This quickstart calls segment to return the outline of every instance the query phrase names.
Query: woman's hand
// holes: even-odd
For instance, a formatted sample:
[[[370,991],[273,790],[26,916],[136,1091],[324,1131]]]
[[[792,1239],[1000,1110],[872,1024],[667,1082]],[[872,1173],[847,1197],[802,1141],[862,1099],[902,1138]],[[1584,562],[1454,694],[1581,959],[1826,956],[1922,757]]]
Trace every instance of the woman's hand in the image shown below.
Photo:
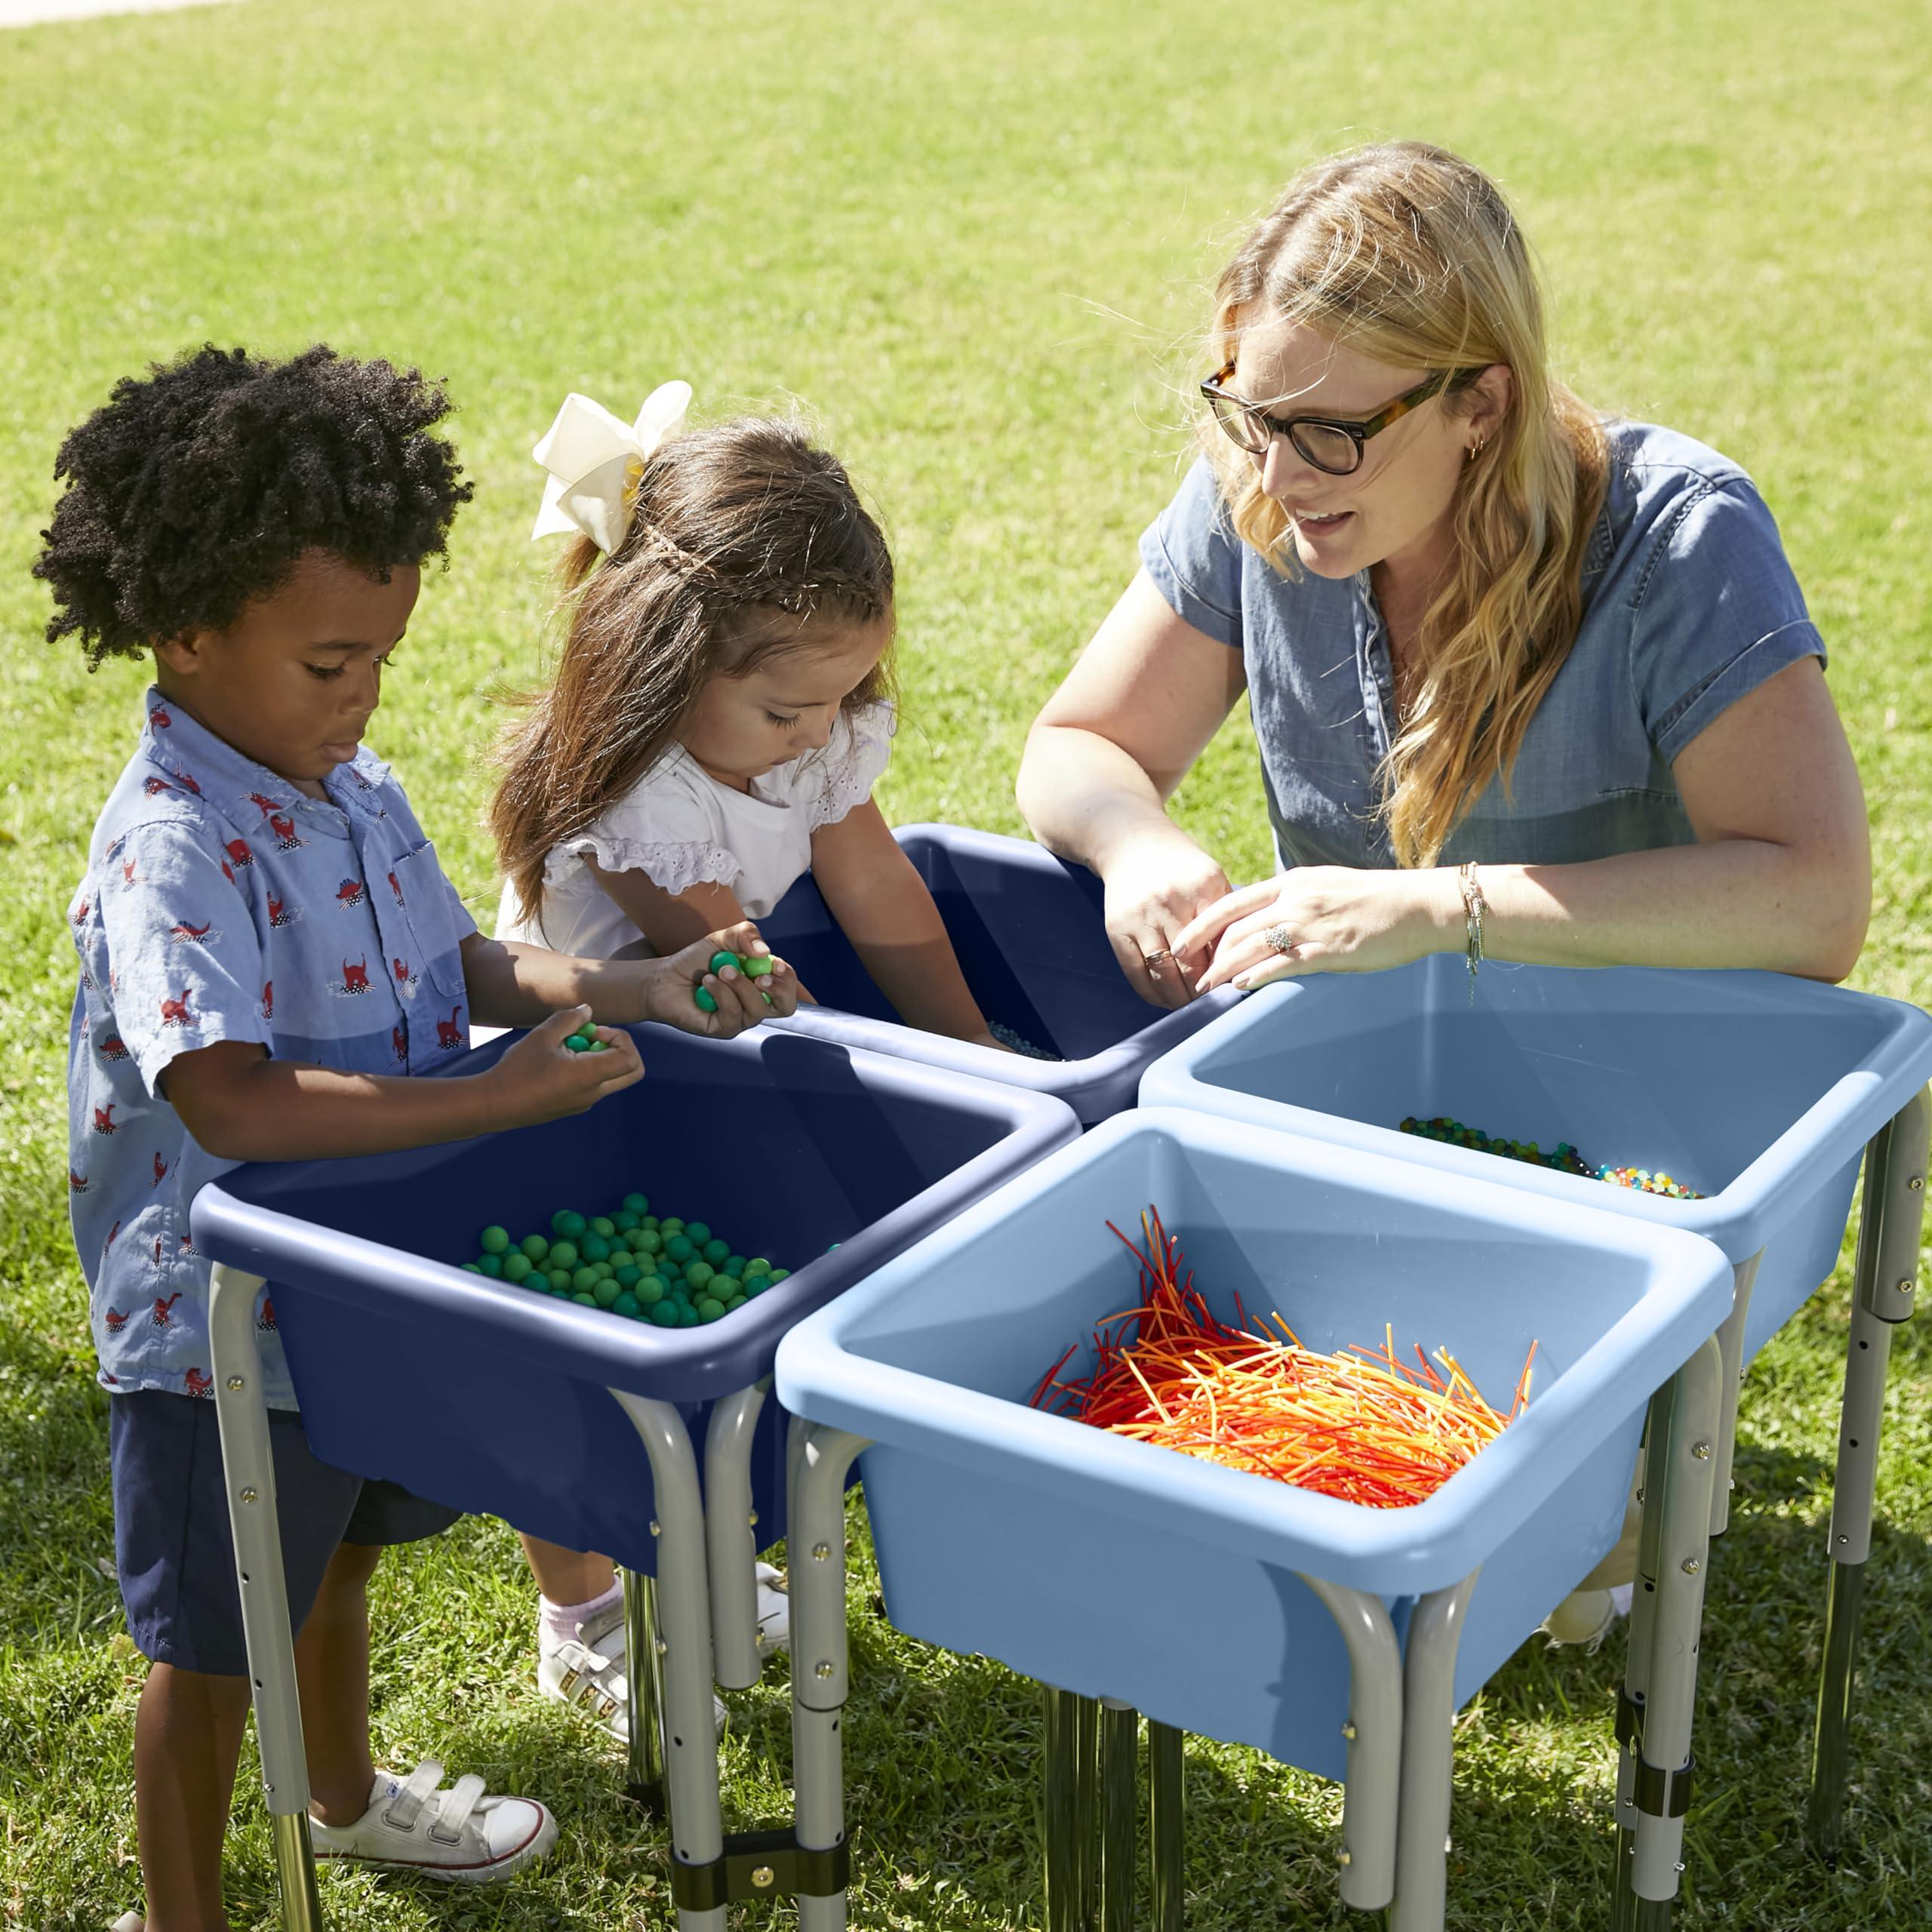
[[[1201,992],[1229,983],[1245,992],[1279,978],[1318,971],[1375,971],[1406,963],[1460,940],[1464,912],[1453,869],[1401,871],[1298,866],[1274,878],[1231,894],[1202,913],[1177,936],[1174,949]]]
[[[564,1041],[590,1019],[591,1008],[581,1004],[552,1014],[507,1050],[497,1065],[478,1078],[491,1084],[494,1126],[502,1128],[537,1124],[581,1113],[602,1098],[641,1080],[645,1071],[634,1041],[623,1030],[599,1026],[595,1035],[609,1051],[596,1053],[569,1051]]]
[[[1181,936],[1229,894],[1229,882],[1219,864],[1177,828],[1165,822],[1149,826],[1115,848],[1104,869],[1106,928],[1124,975],[1151,1004],[1172,1009],[1183,1006],[1204,988],[1194,983],[1204,953],[1190,971],[1182,955]]]
[[[770,949],[750,922],[746,921],[710,934],[668,957],[638,962],[634,969],[641,980],[644,1017],[683,1030],[712,1038],[730,1038],[768,1017],[789,1016],[796,1008],[799,989],[795,977],[785,961],[774,958],[771,974],[755,978],[731,965],[712,973],[709,961],[721,950],[747,957],[770,955]],[[698,1005],[694,995],[700,985],[709,992],[717,1010],[707,1013]]]

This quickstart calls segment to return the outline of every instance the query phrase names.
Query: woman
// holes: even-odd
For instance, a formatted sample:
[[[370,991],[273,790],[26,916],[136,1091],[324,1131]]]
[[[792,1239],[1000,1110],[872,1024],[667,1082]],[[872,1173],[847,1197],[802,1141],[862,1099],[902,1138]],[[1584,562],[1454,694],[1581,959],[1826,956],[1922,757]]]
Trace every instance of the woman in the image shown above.
[[[1737,465],[1669,430],[1600,419],[1549,374],[1539,287],[1523,236],[1497,187],[1472,165],[1436,148],[1398,142],[1339,156],[1299,175],[1218,279],[1202,457],[1141,542],[1141,570],[1033,727],[1017,783],[1020,809],[1042,842],[1103,876],[1109,930],[1124,971],[1158,1004],[1306,971],[1379,969],[1444,949],[1553,964],[1761,968],[1836,980],[1857,961],[1869,916],[1871,864],[1860,783],[1823,675],[1823,649],[1761,498]],[[1245,688],[1251,693],[1281,872],[1238,893],[1164,806]]]

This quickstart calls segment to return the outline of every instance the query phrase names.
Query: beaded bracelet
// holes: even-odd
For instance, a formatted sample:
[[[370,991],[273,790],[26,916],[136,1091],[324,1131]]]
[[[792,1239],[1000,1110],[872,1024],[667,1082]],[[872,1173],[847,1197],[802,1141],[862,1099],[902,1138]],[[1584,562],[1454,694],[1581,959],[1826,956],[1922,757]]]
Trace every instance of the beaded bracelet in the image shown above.
[[[1487,909],[1475,861],[1468,861],[1459,867],[1459,879],[1466,915],[1466,965],[1472,982],[1484,957],[1483,922]]]

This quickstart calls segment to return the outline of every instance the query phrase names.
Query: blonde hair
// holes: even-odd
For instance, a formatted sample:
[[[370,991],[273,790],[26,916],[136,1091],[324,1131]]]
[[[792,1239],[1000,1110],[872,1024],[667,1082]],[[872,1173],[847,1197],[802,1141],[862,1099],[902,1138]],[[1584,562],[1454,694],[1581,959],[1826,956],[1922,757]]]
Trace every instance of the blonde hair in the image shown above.
[[[1583,557],[1603,497],[1607,454],[1601,420],[1547,371],[1542,291],[1525,240],[1500,190],[1481,171],[1451,152],[1417,142],[1371,145],[1315,164],[1297,175],[1217,278],[1212,337],[1219,367],[1233,361],[1244,326],[1284,318],[1391,366],[1464,371],[1505,364],[1514,375],[1514,400],[1480,455],[1464,466],[1452,504],[1454,561],[1423,615],[1417,655],[1420,681],[1380,773],[1385,823],[1398,864],[1429,866],[1492,777],[1505,786],[1528,724],[1567,655],[1581,620]],[[1210,424],[1202,429],[1236,532],[1286,575],[1291,568],[1287,512],[1262,491],[1256,465]],[[1466,411],[1474,398],[1466,391],[1444,395],[1442,408]]]
[[[550,686],[532,697],[500,749],[501,778],[488,814],[502,868],[527,917],[540,921],[546,856],[623,797],[669,749],[706,685],[715,676],[743,678],[783,654],[819,647],[812,620],[823,617],[855,626],[891,621],[895,575],[888,546],[838,460],[788,420],[745,419],[672,437],[647,460],[638,480],[632,524],[616,552],[605,558],[588,537],[571,539],[560,561],[562,645]],[[890,646],[843,706],[848,713],[893,694]]]

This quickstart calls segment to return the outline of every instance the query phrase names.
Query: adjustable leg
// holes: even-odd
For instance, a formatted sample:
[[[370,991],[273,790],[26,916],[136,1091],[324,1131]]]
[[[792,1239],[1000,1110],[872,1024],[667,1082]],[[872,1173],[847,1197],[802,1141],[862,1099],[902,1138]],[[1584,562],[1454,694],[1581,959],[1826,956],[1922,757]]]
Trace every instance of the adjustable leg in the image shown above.
[[[254,1318],[263,1279],[217,1263],[214,1266],[210,1315],[211,1364],[264,1791],[272,1825],[284,1932],[321,1932],[323,1924],[307,1817],[309,1795],[292,1634],[280,1543],[273,1463]]]
[[[1083,1716],[1092,1709],[1093,1700],[1043,1684],[1043,1857],[1047,1932],[1091,1932],[1085,1869],[1090,1860],[1084,1848],[1094,1834],[1091,1802],[1094,1728]],[[1083,1754],[1087,1761],[1085,1778],[1081,1777]]]
[[[848,1472],[866,1442],[856,1435],[812,1425],[803,1432],[795,1471],[788,1542],[791,1594],[796,1875],[800,1932],[843,1932],[846,1924],[847,1841],[843,1808],[841,1725],[849,1682],[845,1587],[844,1495]]]
[[[1149,1719],[1147,1727],[1152,1932],[1182,1932],[1184,1915],[1184,1734],[1180,1730]]]
[[[626,1569],[620,1572],[626,1614],[629,1734],[626,1787],[628,1795],[650,1810],[669,1816],[665,1760],[661,1638],[655,1578]]]
[[[1132,1706],[1103,1698],[1099,1707],[1097,1759],[1101,1828],[1098,1879],[1098,1920],[1101,1932],[1133,1932],[1137,1869],[1138,1713]]]
[[[1722,1404],[1716,1440],[1710,1535],[1715,1538],[1727,1530],[1731,1496],[1735,1487],[1733,1475],[1739,1400],[1743,1373],[1743,1342],[1752,1290],[1762,1257],[1762,1250],[1734,1267],[1734,1301],[1730,1312],[1716,1333],[1722,1359]]]
[[[680,1932],[725,1932],[721,1818],[718,1787],[705,1524],[696,1457],[682,1418],[672,1404],[614,1389],[610,1392],[629,1417],[644,1443],[651,1465],[657,1515],[653,1527],[660,1540],[657,1597],[660,1614],[667,1783],[671,1799],[673,1897],[677,1903]]]
[[[750,1462],[756,1425],[768,1384],[761,1383],[718,1398],[713,1405],[706,1435],[704,1488],[714,1666],[718,1682],[730,1688],[744,1689],[758,1682],[761,1667],[757,1641],[755,1510],[752,1509]]]
[[[1389,1932],[1442,1932],[1446,1908],[1447,1861],[1453,1767],[1455,1661],[1463,1623],[1476,1580],[1474,1572],[1458,1583],[1420,1598],[1410,1621],[1401,1701],[1403,1737],[1397,1829],[1395,1893],[1389,1917]]]
[[[1630,1761],[1634,1826],[1629,1879],[1636,1926],[1661,1930],[1667,1926],[1682,1866],[1683,1819],[1690,1795],[1697,1661],[1719,1424],[1724,1399],[1723,1349],[1714,1336],[1680,1369],[1663,1427],[1653,1433],[1646,1449],[1644,1561],[1640,1563],[1635,1601],[1648,1602],[1647,1679]],[[1647,1534],[1653,1512],[1658,1520],[1654,1539]]]
[[[1100,1789],[1098,1770],[1100,1706],[1097,1700],[1083,1697],[1075,1700],[1073,1716],[1076,1740],[1075,1764],[1076,1921],[1084,1932],[1091,1932],[1097,1921],[1099,1885],[1099,1847],[1098,1830]]]
[[[1305,1575],[1303,1579],[1333,1615],[1348,1647],[1351,1670],[1349,1713],[1343,1732],[1347,1744],[1340,1889],[1344,1903],[1358,1910],[1377,1910],[1388,1905],[1395,1895],[1398,1802],[1403,1761],[1403,1658],[1388,1612],[1378,1596]]]
[[[1843,1796],[1849,1758],[1849,1727],[1859,1623],[1875,1504],[1878,1441],[1891,1330],[1912,1312],[1922,1221],[1932,1103],[1922,1091],[1868,1144],[1829,1549],[1831,1570],[1807,1817],[1807,1836],[1819,1855],[1835,1862],[1841,1841]]]

